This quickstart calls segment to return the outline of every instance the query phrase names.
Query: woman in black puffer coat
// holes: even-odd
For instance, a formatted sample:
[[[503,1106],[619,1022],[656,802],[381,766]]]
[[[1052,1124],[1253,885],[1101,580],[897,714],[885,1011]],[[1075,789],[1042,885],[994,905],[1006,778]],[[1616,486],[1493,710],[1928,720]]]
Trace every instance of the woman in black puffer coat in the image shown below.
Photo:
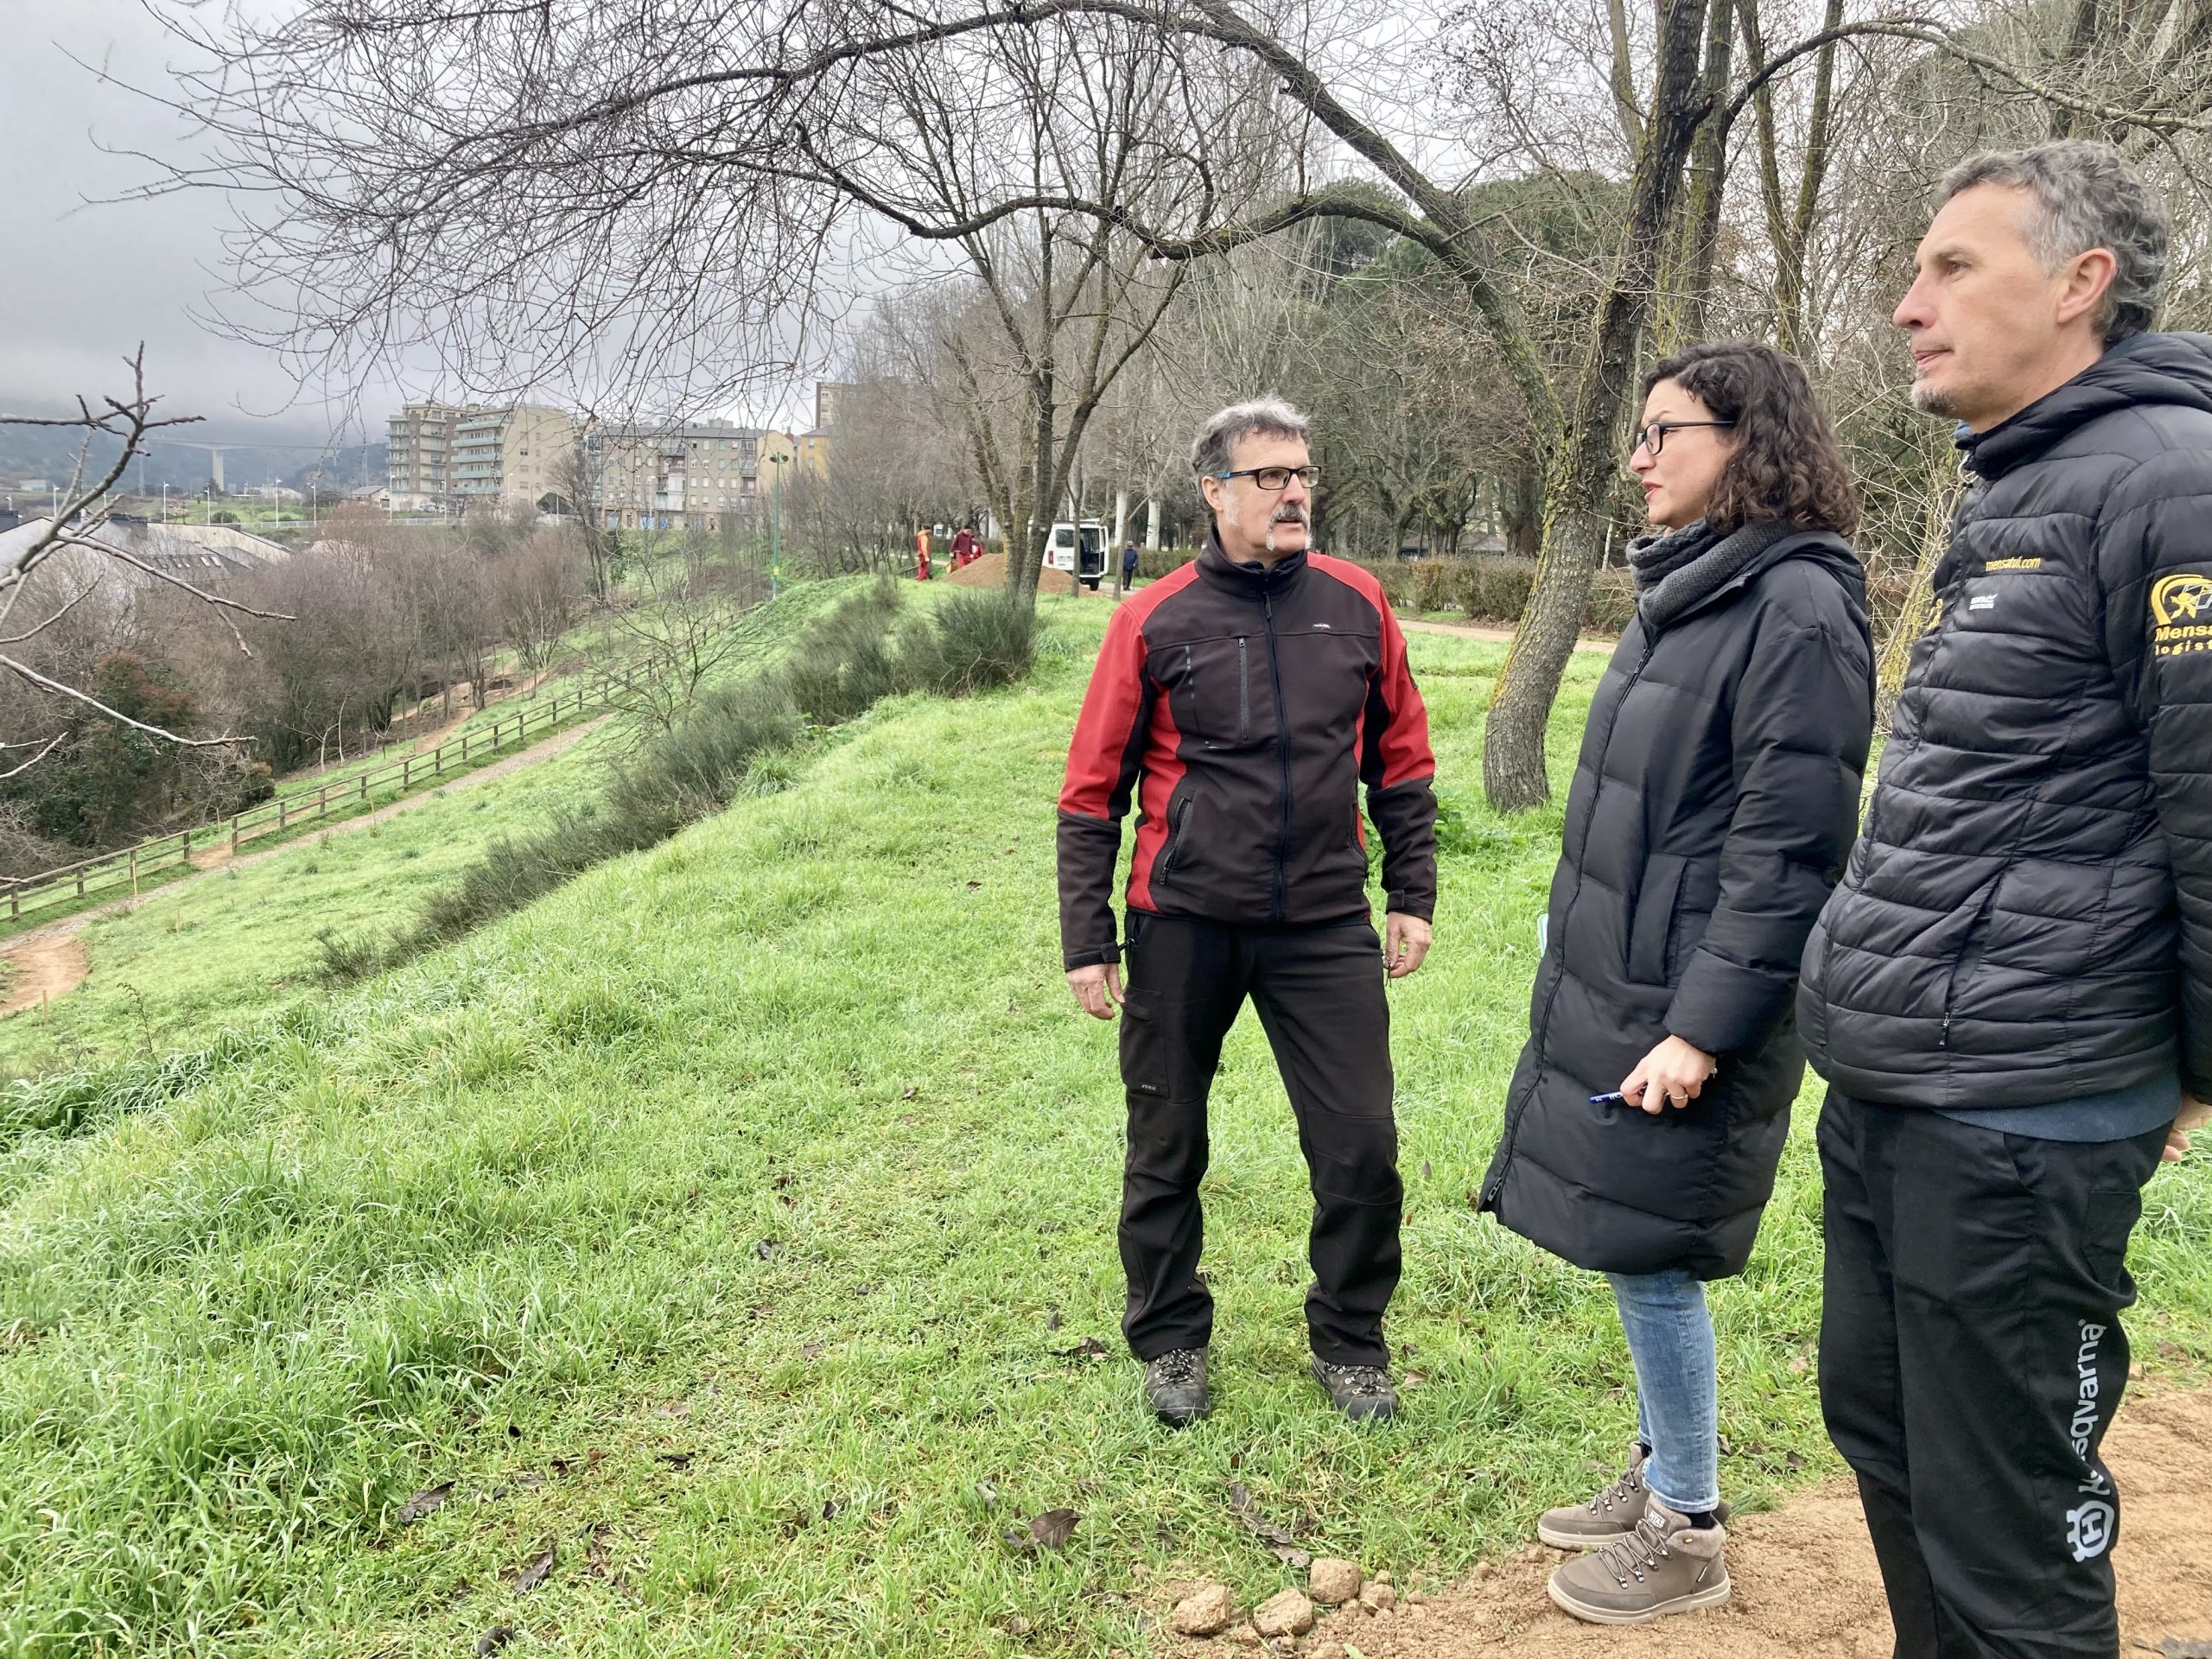
[[[1559,1570],[1552,1591],[1567,1611],[1612,1623],[1724,1600],[1713,1345],[1701,1282],[1742,1271],[1772,1185],[1804,1062],[1791,1017],[1802,950],[1852,844],[1872,729],[1874,683],[1862,569],[1847,541],[1856,510],[1838,444],[1800,366],[1764,346],[1724,344],[1692,348],[1653,369],[1630,467],[1642,481],[1655,534],[1630,550],[1638,607],[1595,696],[1571,791],[1532,1003],[1531,1035],[1510,1089],[1503,1135],[1482,1190],[1482,1207],[1546,1249],[1611,1278],[1639,1380],[1640,1444],[1622,1478],[1589,1501],[1546,1514],[1539,1535],[1554,1546],[1596,1552]]]

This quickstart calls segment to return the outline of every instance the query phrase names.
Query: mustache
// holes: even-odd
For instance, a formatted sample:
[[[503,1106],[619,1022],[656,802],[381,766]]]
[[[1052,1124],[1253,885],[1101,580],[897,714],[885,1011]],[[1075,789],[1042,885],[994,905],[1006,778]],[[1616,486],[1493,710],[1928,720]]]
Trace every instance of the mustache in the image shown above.
[[[1290,504],[1279,507],[1270,518],[1270,524],[1292,523],[1310,526],[1310,512],[1305,505],[1299,504]]]

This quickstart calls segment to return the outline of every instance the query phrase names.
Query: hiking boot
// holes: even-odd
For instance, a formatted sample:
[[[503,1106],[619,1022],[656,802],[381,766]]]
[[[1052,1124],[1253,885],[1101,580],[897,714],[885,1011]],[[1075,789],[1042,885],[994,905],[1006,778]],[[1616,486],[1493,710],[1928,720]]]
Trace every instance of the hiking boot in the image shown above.
[[[1601,1548],[1629,1535],[1643,1516],[1648,1494],[1642,1478],[1648,1455],[1640,1443],[1634,1446],[1630,1463],[1617,1480],[1584,1503],[1559,1507],[1546,1511],[1539,1520],[1537,1530],[1541,1541],[1555,1548],[1580,1551]],[[1724,1502],[1714,1513],[1725,1523],[1729,1508]]]
[[[1395,1391],[1384,1368],[1369,1365],[1339,1365],[1325,1362],[1317,1356],[1312,1358],[1313,1375],[1337,1408],[1356,1421],[1385,1421],[1395,1416],[1398,1403]]]
[[[1643,1483],[1643,1472],[1648,1454],[1640,1444],[1635,1446],[1628,1465],[1617,1479],[1585,1503],[1547,1510],[1538,1521],[1537,1532],[1541,1542],[1556,1548],[1577,1551],[1597,1548],[1619,1540],[1632,1532],[1643,1516],[1648,1495]]]
[[[1207,1382],[1207,1349],[1202,1348],[1173,1350],[1149,1361],[1146,1367],[1143,1383],[1146,1399],[1159,1420],[1171,1427],[1180,1427],[1210,1414],[1211,1402]]]
[[[1566,1563],[1554,1571],[1548,1587],[1551,1600],[1573,1617],[1599,1624],[1646,1624],[1664,1616],[1719,1605],[1728,1599],[1732,1588],[1722,1556],[1725,1527],[1694,1529],[1684,1516],[1649,1497],[1644,1512],[1631,1533]]]

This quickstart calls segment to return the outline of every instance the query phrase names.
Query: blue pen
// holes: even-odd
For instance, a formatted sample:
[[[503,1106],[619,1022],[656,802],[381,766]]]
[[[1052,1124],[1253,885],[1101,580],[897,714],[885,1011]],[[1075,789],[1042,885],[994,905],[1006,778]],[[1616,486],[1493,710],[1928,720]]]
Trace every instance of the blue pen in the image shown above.
[[[1595,1104],[1621,1103],[1624,1103],[1624,1095],[1618,1091],[1590,1096],[1590,1103]]]

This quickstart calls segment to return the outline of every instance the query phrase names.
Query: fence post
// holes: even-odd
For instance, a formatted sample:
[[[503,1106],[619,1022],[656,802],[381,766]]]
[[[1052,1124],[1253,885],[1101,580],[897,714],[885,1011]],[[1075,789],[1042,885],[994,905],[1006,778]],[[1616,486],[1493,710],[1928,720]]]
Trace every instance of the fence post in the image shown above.
[[[359,776],[359,797],[365,803],[368,792],[369,779],[370,773],[365,770]]]
[[[328,785],[327,780],[321,786],[319,791],[318,811],[318,817],[325,816],[327,812]]]
[[[81,898],[85,895],[85,875],[81,868],[75,874],[75,887],[76,896]]]
[[[239,842],[241,814],[234,814],[230,840],[230,847],[232,853],[235,855]]]
[[[411,784],[411,756],[403,757],[403,768],[402,788],[404,794]]]
[[[278,829],[281,834],[287,826],[289,802],[280,795],[278,798],[279,813],[278,823]]]

